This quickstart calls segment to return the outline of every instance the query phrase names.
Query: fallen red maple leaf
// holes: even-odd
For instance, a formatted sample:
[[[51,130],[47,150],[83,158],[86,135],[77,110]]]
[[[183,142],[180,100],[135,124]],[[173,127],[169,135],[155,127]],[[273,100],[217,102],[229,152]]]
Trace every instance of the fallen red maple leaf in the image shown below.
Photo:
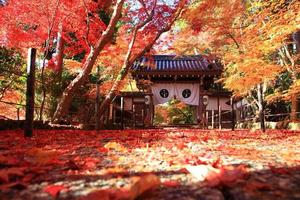
[[[99,152],[103,153],[107,153],[109,150],[107,148],[103,147],[99,147],[98,150]]]
[[[47,186],[42,190],[47,193],[48,193],[52,196],[55,197],[63,190],[67,190],[67,188],[65,186],[61,185],[49,185]]]
[[[90,157],[86,157],[84,160],[84,168],[89,169],[94,169],[97,167],[97,163],[100,161],[98,159]]]
[[[166,187],[176,187],[181,185],[180,182],[179,182],[176,180],[170,180],[162,182],[162,185]]]

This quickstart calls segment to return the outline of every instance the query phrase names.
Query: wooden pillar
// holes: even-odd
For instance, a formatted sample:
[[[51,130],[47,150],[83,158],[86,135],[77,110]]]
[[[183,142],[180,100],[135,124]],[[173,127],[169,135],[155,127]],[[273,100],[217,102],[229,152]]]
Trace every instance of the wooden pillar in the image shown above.
[[[114,105],[112,105],[112,119],[111,123],[113,124],[116,123],[116,118],[117,120],[116,113],[117,112],[116,109],[114,107]]]
[[[135,128],[136,127],[136,123],[135,110],[135,105],[133,105],[133,117],[134,115],[133,122],[133,127]]]
[[[112,102],[109,106],[109,111],[108,122],[112,124],[113,122],[114,108],[113,104]]]
[[[122,95],[121,100],[121,128],[123,131],[124,127],[124,98]]]
[[[151,126],[153,126],[154,116],[155,112],[155,108],[153,102],[153,97],[151,94],[150,99],[151,99],[150,106],[150,110],[151,122]]]
[[[36,53],[36,49],[32,48],[31,47],[28,51],[28,55],[27,72],[27,80],[26,99],[26,112],[24,128],[24,136],[27,137],[31,137],[32,135],[33,129],[34,109],[34,101],[35,91],[34,93],[35,87],[35,67]]]
[[[207,110],[206,109],[207,106],[205,106],[205,110],[204,111],[205,115],[204,120],[205,118],[205,126],[204,124],[206,130],[207,128],[208,130],[208,122],[209,114]]]
[[[234,101],[233,97],[230,98],[231,108],[231,122],[232,120],[231,128],[233,132],[235,128],[235,120],[234,105]]]
[[[142,110],[142,114],[141,112],[142,116],[142,125],[144,128],[145,124],[145,106]]]
[[[213,108],[211,117],[212,119],[211,118],[212,122],[211,120],[212,125],[212,129],[214,129],[214,108]]]
[[[200,121],[198,121],[200,129],[201,128],[203,128],[203,89],[202,78],[200,78],[199,89],[199,96],[198,111],[198,120]]]
[[[222,123],[221,117],[222,111],[221,110],[220,99],[218,95],[217,99],[218,111],[218,127],[221,131],[222,126],[221,122]]]
[[[134,98],[132,95],[131,100],[131,127],[133,128],[135,125],[134,121],[135,121],[134,105]]]
[[[19,122],[20,118],[20,108],[17,108],[17,119]]]

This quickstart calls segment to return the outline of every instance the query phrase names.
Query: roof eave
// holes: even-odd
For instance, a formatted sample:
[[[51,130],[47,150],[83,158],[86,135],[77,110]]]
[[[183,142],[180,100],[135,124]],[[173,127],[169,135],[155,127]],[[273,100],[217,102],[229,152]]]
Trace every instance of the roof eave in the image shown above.
[[[212,70],[208,71],[198,70],[180,71],[167,71],[157,70],[154,70],[150,71],[132,71],[132,75],[134,76],[139,75],[145,75],[143,76],[152,75],[201,75],[199,76],[208,75],[221,75],[223,71],[221,70]]]

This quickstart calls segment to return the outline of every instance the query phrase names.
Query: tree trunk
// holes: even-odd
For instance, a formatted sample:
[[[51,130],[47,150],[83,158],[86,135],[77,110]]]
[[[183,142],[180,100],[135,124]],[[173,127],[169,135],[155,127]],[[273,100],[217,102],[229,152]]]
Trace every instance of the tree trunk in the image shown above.
[[[133,48],[138,30],[142,29],[146,24],[150,22],[154,14],[154,10],[150,13],[152,14],[147,14],[148,16],[146,20],[140,24],[136,26],[135,30],[134,31],[133,37],[129,45],[128,51],[125,60],[121,69],[111,89],[100,106],[99,111],[101,115],[102,116],[103,116],[107,108],[109,108],[109,104],[113,101],[112,100],[115,96],[121,82],[126,76],[130,68],[135,61],[137,59],[144,55],[147,52],[152,48],[155,43],[163,33],[168,31],[171,29],[172,25],[178,17],[180,14],[185,4],[183,3],[186,1],[182,1],[169,24],[165,27],[158,31],[158,32],[151,42],[148,43],[142,50],[135,54],[135,55],[131,56],[132,52],[132,48]]]
[[[89,54],[87,58],[82,67],[83,71],[79,74],[77,76],[68,86],[63,93],[63,94],[57,106],[57,108],[52,119],[52,120],[55,123],[62,119],[61,118],[67,114],[72,101],[72,99],[75,93],[82,85],[87,79],[90,73],[91,72],[96,60],[101,51],[105,46],[108,43],[112,40],[113,34],[115,30],[116,25],[119,20],[124,2],[124,0],[118,0],[115,6],[112,17],[106,30],[99,39],[96,43],[95,48],[91,47],[90,50]]]
[[[97,67],[97,78],[96,89],[96,93],[95,110],[95,129],[98,130],[100,129],[100,115],[99,111],[100,103],[100,87],[99,89],[100,83],[100,70],[98,65]]]
[[[279,51],[280,54],[282,58],[282,62],[283,62],[287,69],[291,74],[292,85],[293,84],[297,81],[297,72],[295,66],[295,61],[290,52],[287,45],[284,45],[283,47],[284,51],[280,50]],[[298,102],[298,99],[296,94],[293,94],[290,98],[291,103],[291,107],[290,120],[293,121],[297,121]]]
[[[59,79],[60,81],[62,73],[63,69],[63,63],[64,47],[64,41],[62,36],[63,32],[63,27],[61,23],[59,25],[59,30],[57,36],[57,40],[56,53],[55,58],[56,62],[56,66],[57,76]]]
[[[259,116],[261,128],[262,131],[265,132],[265,116],[264,103],[263,92],[263,88],[262,84],[258,84],[257,87],[258,104],[259,114]]]

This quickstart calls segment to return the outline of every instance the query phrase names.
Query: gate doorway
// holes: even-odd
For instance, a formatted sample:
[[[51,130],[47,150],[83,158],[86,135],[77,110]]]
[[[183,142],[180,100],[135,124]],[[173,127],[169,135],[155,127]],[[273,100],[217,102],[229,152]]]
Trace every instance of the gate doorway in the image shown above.
[[[188,105],[175,99],[171,99],[171,100],[164,104],[160,104],[155,106],[154,118],[153,122],[155,126],[190,126],[197,125],[197,106]]]

